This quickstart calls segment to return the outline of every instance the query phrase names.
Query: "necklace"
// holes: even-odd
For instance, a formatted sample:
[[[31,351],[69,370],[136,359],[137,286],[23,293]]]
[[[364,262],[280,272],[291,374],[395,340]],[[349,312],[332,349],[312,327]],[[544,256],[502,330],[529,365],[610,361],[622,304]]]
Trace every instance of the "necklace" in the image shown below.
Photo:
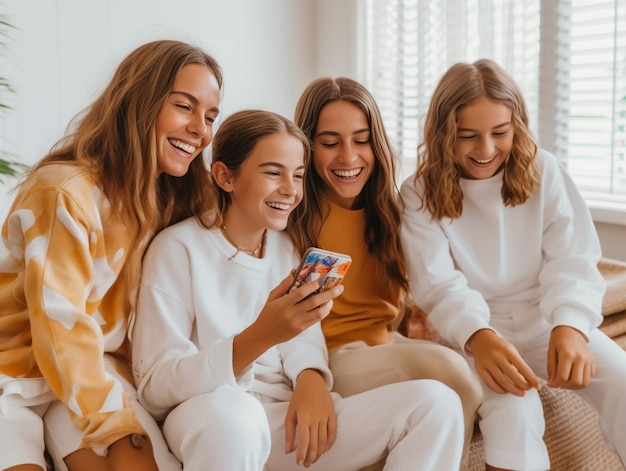
[[[261,258],[265,244],[266,239],[267,235],[267,229],[264,230],[262,237],[259,243],[256,247],[252,249],[248,249],[240,247],[236,244],[228,232],[225,225],[221,225],[221,229],[224,235],[227,240],[232,246],[236,248],[236,252],[227,260],[231,260],[240,252],[248,254],[256,258]]]

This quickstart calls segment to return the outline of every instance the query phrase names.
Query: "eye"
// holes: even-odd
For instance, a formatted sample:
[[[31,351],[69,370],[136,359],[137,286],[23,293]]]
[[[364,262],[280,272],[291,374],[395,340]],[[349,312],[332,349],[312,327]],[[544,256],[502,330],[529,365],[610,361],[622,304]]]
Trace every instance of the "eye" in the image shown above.
[[[186,111],[191,111],[191,106],[185,103],[176,103],[175,106]]]
[[[497,132],[493,133],[493,136],[498,137],[502,137],[507,135],[508,133],[508,129],[507,131]]]
[[[368,145],[370,142],[368,138],[367,140],[357,140],[353,142],[358,145]]]
[[[326,148],[331,148],[337,146],[339,143],[335,141],[330,142],[328,141],[326,142],[320,142],[320,146],[321,145]]]
[[[459,135],[458,137],[459,139],[468,140],[472,139],[476,137],[475,135]]]
[[[294,174],[294,179],[299,180],[303,180],[304,176],[305,175],[301,173],[298,173]]]

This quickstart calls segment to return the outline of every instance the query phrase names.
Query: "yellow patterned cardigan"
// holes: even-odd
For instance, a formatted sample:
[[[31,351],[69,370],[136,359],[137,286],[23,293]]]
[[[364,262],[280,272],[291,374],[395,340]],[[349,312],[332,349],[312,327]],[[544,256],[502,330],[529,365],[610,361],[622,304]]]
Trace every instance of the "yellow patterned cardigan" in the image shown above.
[[[40,169],[18,193],[2,229],[3,241],[9,254],[0,260],[0,394],[21,396],[28,405],[59,399],[69,408],[77,426],[83,431],[82,448],[89,448],[104,456],[109,445],[126,435],[144,432],[127,401],[119,381],[105,370],[104,356],[106,352],[121,365],[128,360],[127,328],[130,306],[128,288],[116,282],[126,259],[127,234],[112,217],[108,202],[87,172],[74,164],[51,164]]]

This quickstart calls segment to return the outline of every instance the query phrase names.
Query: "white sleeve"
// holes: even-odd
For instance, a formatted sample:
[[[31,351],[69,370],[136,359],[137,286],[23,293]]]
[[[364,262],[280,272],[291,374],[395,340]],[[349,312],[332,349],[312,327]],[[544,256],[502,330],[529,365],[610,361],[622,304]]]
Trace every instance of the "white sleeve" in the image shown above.
[[[441,226],[441,222],[433,220],[429,211],[421,203],[421,182],[415,183],[415,174],[403,181],[401,195],[404,206],[401,233],[402,244],[408,266],[409,288],[414,301],[427,313],[431,322],[445,340],[457,348],[465,349],[468,338],[479,329],[490,328],[489,323],[490,312],[487,303],[479,292],[470,288],[466,278],[455,266],[450,250],[448,239]]]
[[[211,342],[207,349],[199,350],[191,340],[195,321],[194,309],[192,305],[190,255],[184,246],[177,241],[156,236],[144,259],[143,276],[138,296],[136,318],[132,336],[133,372],[138,391],[138,397],[143,406],[157,419],[164,417],[170,409],[190,398],[206,392],[212,391],[225,384],[248,389],[252,382],[251,366],[235,379],[232,367],[232,337]]]
[[[548,154],[544,160],[542,182],[545,213],[542,246],[544,257],[544,263],[539,278],[542,292],[540,307],[544,316],[552,326],[567,325],[576,328],[588,337],[591,329],[599,325],[602,321],[601,310],[605,287],[605,281],[596,267],[601,255],[600,243],[588,207],[571,178],[554,157]]]
[[[320,323],[318,321],[309,328],[290,340],[279,345],[285,373],[294,387],[299,374],[306,369],[314,369],[319,371],[324,378],[330,390],[333,385],[332,375],[328,366],[328,354]]]

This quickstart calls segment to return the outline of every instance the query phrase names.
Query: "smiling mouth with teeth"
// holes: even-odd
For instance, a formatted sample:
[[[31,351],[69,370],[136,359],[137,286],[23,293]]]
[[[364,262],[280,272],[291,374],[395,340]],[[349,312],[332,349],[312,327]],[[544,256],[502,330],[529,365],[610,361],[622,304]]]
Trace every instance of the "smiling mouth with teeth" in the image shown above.
[[[268,202],[267,205],[272,208],[281,210],[285,211],[289,209],[291,205],[287,204],[279,203]]]
[[[470,159],[480,164],[486,164],[491,162],[496,158],[494,157],[486,160],[481,160],[474,158],[472,158]]]
[[[361,173],[363,169],[359,167],[359,169],[350,170],[346,171],[342,170],[332,170],[333,174],[340,178],[353,178],[357,176]]]
[[[179,149],[180,149],[189,154],[193,154],[197,148],[193,146],[185,143],[176,139],[168,139],[170,143],[170,144]]]

